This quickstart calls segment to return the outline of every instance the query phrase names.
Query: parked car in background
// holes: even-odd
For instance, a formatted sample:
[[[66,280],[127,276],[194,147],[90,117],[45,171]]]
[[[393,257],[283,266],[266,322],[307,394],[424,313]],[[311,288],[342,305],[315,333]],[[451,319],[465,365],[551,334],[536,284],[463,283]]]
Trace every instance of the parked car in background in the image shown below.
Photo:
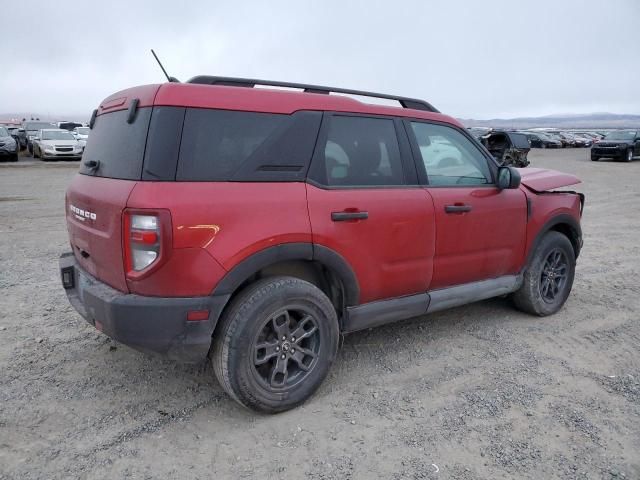
[[[493,131],[487,135],[483,136],[481,141],[489,151],[494,158],[502,165],[518,167],[525,167],[529,165],[527,155],[530,150],[530,144],[526,135],[522,133],[509,131]]]
[[[32,141],[36,136],[39,130],[44,129],[56,129],[57,127],[53,123],[41,121],[25,121],[23,124],[23,129],[25,130],[27,142],[27,148],[30,154],[33,154],[33,145]]]
[[[593,145],[591,149],[591,161],[597,161],[601,158],[612,158],[629,162],[636,158],[640,157],[640,130],[620,130],[611,132],[600,141]]]
[[[18,161],[19,148],[19,144],[17,140],[12,136],[6,127],[0,126],[0,159],[7,159],[14,162]]]
[[[546,133],[525,131],[524,133],[530,141],[530,146],[534,148],[561,148],[562,144],[559,140],[555,140],[544,134]]]
[[[76,128],[81,127],[84,125],[82,123],[66,121],[62,121],[57,123],[57,127],[60,129],[64,129],[69,131],[73,131]]]
[[[88,127],[77,127],[71,132],[78,141],[83,148],[86,146],[86,142],[88,138],[90,132],[90,128]]]
[[[570,146],[568,141],[562,138],[558,133],[552,132],[544,132],[544,134],[552,140],[553,140],[560,143],[559,144],[560,148],[565,148],[569,146]]]
[[[83,152],[83,148],[76,139],[69,131],[62,129],[41,129],[33,140],[33,156],[45,160],[54,160],[63,159],[80,160]]]
[[[572,134],[574,140],[574,144],[573,146],[580,148],[586,148],[590,147],[593,143],[593,139],[583,134]]]
[[[21,127],[17,126],[6,126],[7,129],[12,137],[18,142],[20,151],[27,148],[27,139],[25,130]]]

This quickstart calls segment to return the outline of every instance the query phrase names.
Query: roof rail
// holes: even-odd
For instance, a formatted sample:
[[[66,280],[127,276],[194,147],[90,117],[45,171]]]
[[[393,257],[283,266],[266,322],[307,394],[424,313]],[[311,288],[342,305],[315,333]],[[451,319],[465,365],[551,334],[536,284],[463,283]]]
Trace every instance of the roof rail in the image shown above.
[[[385,94],[364,91],[297,83],[254,79],[200,75],[194,77],[187,81],[187,83],[198,84],[228,86],[245,87],[252,88],[257,85],[270,86],[300,89],[308,93],[326,94],[337,93],[362,96],[376,98],[392,100],[399,102],[402,107],[439,113],[440,112],[429,103],[423,100]]]

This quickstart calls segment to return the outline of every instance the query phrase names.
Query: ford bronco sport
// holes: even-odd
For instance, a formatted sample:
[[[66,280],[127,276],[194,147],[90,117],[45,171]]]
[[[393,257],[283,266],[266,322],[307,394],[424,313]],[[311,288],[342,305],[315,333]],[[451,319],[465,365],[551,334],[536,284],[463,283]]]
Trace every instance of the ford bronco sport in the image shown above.
[[[247,407],[264,412],[284,411],[302,403],[320,386],[337,354],[339,335],[496,296],[511,295],[518,309],[540,316],[556,313],[566,301],[573,283],[575,263],[583,243],[580,226],[583,195],[556,189],[580,182],[575,176],[547,170],[502,166],[457,122],[421,100],[318,86],[199,75],[188,82],[134,87],[109,96],[94,113],[83,161],[66,194],[66,216],[71,252],[60,256],[62,282],[71,303],[91,325],[120,342],[142,351],[159,353],[184,361],[211,360],[219,382],[232,398]],[[396,100],[400,106],[381,106],[356,100],[355,95]]]

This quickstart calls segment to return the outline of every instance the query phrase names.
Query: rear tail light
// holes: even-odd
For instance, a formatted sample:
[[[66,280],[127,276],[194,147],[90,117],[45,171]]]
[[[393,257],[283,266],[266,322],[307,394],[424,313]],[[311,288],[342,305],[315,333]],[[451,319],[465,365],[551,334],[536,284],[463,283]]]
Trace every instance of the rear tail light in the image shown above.
[[[153,265],[157,265],[160,261],[161,257],[166,256],[166,252],[171,230],[169,212],[158,212],[132,211],[126,210],[123,217],[123,241],[125,266],[128,277],[133,278],[139,277],[141,273],[149,271]]]

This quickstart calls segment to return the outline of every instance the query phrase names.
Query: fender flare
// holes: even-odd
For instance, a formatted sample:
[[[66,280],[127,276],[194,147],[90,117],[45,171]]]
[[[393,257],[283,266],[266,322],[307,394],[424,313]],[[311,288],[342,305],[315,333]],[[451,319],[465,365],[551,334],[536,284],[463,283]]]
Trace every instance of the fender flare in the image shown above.
[[[551,230],[556,226],[562,224],[568,225],[574,232],[576,236],[576,239],[571,238],[569,239],[574,247],[576,260],[578,258],[582,245],[582,230],[580,224],[575,218],[568,214],[563,214],[553,216],[543,224],[532,243],[526,257],[526,266],[528,266],[535,251],[545,234]]]
[[[267,248],[257,252],[242,260],[230,270],[226,274],[213,290],[211,294],[217,296],[233,294],[244,281],[259,271],[271,265],[285,261],[297,260],[316,261],[331,270],[340,280],[343,286],[345,306],[353,306],[358,304],[360,291],[356,275],[344,257],[330,248],[320,245],[309,243],[286,243]]]

